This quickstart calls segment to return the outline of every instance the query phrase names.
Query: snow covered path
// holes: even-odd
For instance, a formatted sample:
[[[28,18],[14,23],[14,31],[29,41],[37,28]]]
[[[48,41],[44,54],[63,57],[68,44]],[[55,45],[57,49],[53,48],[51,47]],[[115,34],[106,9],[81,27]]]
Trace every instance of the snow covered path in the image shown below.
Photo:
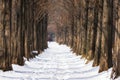
[[[20,66],[13,64],[13,71],[10,71],[6,72],[0,71],[0,80],[110,80],[109,76],[111,71],[111,68],[109,71],[101,72],[103,73],[98,73],[98,71],[99,67],[90,67],[92,66],[92,62],[85,64],[85,60],[84,59],[80,59],[80,56],[76,56],[76,55],[72,53],[71,49],[65,45],[60,45],[55,42],[51,42],[47,44],[49,44],[49,48],[47,49],[41,54],[37,56],[35,57],[37,58],[32,59],[29,61],[25,61],[25,65],[24,66]]]

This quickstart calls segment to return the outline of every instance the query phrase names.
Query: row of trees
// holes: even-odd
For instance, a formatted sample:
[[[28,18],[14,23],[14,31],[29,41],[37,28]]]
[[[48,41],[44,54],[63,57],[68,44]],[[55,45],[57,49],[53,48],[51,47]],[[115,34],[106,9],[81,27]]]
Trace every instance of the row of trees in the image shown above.
[[[63,18],[62,19],[61,21],[66,22],[65,24],[60,27],[59,25],[57,28],[57,33],[56,38],[57,36],[57,41],[60,43],[66,44],[72,48],[74,52],[78,55],[81,55],[87,59],[89,60],[87,61],[93,60],[93,66],[100,66],[99,72],[107,70],[112,67],[113,67],[113,69],[111,77],[115,78],[119,76],[120,76],[120,0],[66,0],[62,3],[65,4],[60,7],[63,7],[68,12],[66,16],[60,16],[63,17],[67,17],[67,19]]]
[[[28,59],[33,57],[32,51],[34,50],[39,52],[37,53],[39,53],[45,49],[46,47],[47,49],[47,17],[48,19],[47,10],[47,0],[0,0],[0,69],[4,70],[4,71],[13,69],[11,64],[16,64],[23,65],[24,63],[24,61],[23,57],[26,57]]]

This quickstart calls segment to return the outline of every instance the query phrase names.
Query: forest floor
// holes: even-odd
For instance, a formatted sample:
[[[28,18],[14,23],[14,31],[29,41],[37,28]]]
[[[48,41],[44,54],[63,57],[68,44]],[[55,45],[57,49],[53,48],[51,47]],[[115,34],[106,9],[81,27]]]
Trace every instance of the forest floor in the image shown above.
[[[23,66],[21,66],[13,64],[13,71],[8,71],[6,72],[0,71],[0,80],[110,80],[111,69],[110,69],[107,71],[100,73],[98,73],[99,67],[92,67],[92,61],[85,65],[86,61],[85,59],[81,59],[81,56],[77,56],[74,54],[73,53],[70,48],[65,45],[59,45],[58,43],[54,42],[48,42],[48,46],[49,46],[43,53],[28,61],[25,61],[25,65]],[[119,80],[120,78],[118,79],[115,80]]]

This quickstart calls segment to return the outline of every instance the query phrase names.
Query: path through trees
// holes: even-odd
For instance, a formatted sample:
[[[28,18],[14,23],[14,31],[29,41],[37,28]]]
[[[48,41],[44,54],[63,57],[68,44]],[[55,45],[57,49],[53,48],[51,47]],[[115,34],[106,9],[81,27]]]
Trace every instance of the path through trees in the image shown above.
[[[23,57],[26,57],[28,61],[30,58],[34,57],[34,52],[40,53],[41,52],[45,49],[47,48],[47,28],[49,33],[51,33],[50,31],[54,31],[52,33],[56,36],[55,38],[58,43],[62,44],[66,44],[72,48],[73,52],[74,52],[78,55],[82,55],[82,57],[87,59],[88,61],[86,62],[93,60],[93,65],[91,66],[100,66],[99,72],[105,71],[112,67],[113,67],[111,77],[115,78],[119,76],[120,76],[120,0],[0,0],[0,69],[4,70],[4,71],[8,70],[12,70],[12,66],[13,62],[15,64],[24,65],[24,62]],[[49,30],[51,26],[52,26],[54,30]]]

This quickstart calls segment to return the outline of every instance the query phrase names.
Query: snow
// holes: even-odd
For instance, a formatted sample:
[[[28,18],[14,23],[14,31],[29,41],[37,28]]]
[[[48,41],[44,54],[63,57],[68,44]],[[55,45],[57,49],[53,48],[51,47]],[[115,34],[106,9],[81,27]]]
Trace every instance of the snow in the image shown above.
[[[110,80],[110,76],[112,68],[107,71],[101,72],[103,73],[98,73],[99,67],[92,67],[92,65],[93,61],[92,61],[85,65],[86,61],[85,59],[81,59],[81,56],[77,56],[74,54],[73,53],[70,48],[65,45],[59,45],[58,43],[54,42],[48,42],[48,46],[49,46],[43,53],[28,61],[26,59],[24,66],[20,66],[15,64],[11,65],[13,66],[13,71],[8,71],[6,72],[0,71],[0,80]],[[120,78],[119,78],[115,80],[120,80]],[[36,52],[35,50],[34,52]]]
[[[32,51],[33,54],[38,54],[38,51]]]

